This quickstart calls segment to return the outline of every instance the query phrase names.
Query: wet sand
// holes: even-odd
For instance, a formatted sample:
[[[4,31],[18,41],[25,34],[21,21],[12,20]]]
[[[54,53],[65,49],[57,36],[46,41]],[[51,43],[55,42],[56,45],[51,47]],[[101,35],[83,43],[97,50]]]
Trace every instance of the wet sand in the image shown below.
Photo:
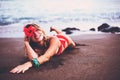
[[[72,36],[73,40],[80,45],[76,47],[77,48],[71,50],[67,50],[60,56],[55,56],[48,62],[40,66],[38,69],[32,68],[24,73],[25,74],[13,74],[8,72],[14,67],[26,61],[26,57],[25,59],[24,54],[23,39],[21,38],[0,38],[0,80],[120,80],[120,56],[120,34],[81,34],[83,35],[76,36]]]

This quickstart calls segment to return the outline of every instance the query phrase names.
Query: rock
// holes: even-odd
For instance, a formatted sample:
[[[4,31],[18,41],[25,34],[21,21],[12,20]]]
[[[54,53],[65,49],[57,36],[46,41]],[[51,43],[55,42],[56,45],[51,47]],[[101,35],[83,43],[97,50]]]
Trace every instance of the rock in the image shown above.
[[[104,23],[98,27],[98,31],[102,31],[107,28],[111,26],[110,25],[106,23]]]
[[[105,32],[112,32],[110,33],[120,32],[120,27],[112,26],[111,26],[106,23],[103,24],[98,27],[98,31]]]
[[[90,31],[95,31],[95,28],[91,28]]]
[[[64,31],[76,30],[80,31],[80,29],[76,28],[68,28],[61,30]]]
[[[74,32],[68,31],[66,31],[66,34],[72,34]]]
[[[120,28],[118,27],[116,27],[112,26],[114,27],[110,27],[103,30],[103,32],[112,32],[110,33],[120,32]]]
[[[63,31],[67,33],[65,34],[70,34],[74,32],[72,31],[77,31],[75,30],[80,31],[80,29],[73,27],[75,28],[71,28],[69,27],[62,30]]]

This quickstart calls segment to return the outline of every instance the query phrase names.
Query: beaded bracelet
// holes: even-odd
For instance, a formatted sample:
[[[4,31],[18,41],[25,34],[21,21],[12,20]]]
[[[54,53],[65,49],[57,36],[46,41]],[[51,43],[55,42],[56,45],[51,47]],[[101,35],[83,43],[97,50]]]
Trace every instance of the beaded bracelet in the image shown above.
[[[34,67],[38,68],[40,65],[39,61],[35,58],[33,59],[31,60],[33,61],[31,61]]]

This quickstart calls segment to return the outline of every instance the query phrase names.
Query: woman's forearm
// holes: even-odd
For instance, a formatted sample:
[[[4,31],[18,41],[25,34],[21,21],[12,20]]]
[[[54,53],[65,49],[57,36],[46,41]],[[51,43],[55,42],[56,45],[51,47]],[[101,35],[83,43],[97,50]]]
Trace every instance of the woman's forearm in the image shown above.
[[[33,50],[29,43],[25,43],[26,54],[27,54],[29,59],[32,60],[33,58],[37,58],[38,57],[37,53]]]
[[[48,58],[43,55],[37,58],[37,60],[38,60],[40,64],[42,64],[50,60],[50,58]]]
[[[38,57],[38,55],[36,53],[31,47],[29,43],[25,43],[26,52],[28,56],[28,57],[31,61],[33,58],[37,58],[37,59],[41,65],[42,64],[45,62],[49,61],[49,58],[44,55],[42,55]],[[37,55],[37,56],[36,57],[36,55]]]
[[[25,46],[27,53],[34,53],[34,52],[29,43],[25,43]]]

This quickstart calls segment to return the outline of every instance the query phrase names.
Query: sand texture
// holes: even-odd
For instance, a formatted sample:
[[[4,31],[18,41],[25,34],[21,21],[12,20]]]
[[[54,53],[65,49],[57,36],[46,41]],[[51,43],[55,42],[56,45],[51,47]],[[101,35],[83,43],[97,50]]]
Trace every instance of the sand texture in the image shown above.
[[[50,61],[40,66],[38,69],[32,68],[27,71],[23,74],[13,74],[9,72],[11,69],[18,65],[23,63],[27,60],[24,56],[24,49],[23,42],[23,38],[0,38],[0,80],[120,80],[120,35],[118,34],[81,34],[83,35],[76,36],[72,36],[72,39],[79,45],[74,49],[68,50],[64,51],[64,52],[61,56],[57,56],[53,57]]]

